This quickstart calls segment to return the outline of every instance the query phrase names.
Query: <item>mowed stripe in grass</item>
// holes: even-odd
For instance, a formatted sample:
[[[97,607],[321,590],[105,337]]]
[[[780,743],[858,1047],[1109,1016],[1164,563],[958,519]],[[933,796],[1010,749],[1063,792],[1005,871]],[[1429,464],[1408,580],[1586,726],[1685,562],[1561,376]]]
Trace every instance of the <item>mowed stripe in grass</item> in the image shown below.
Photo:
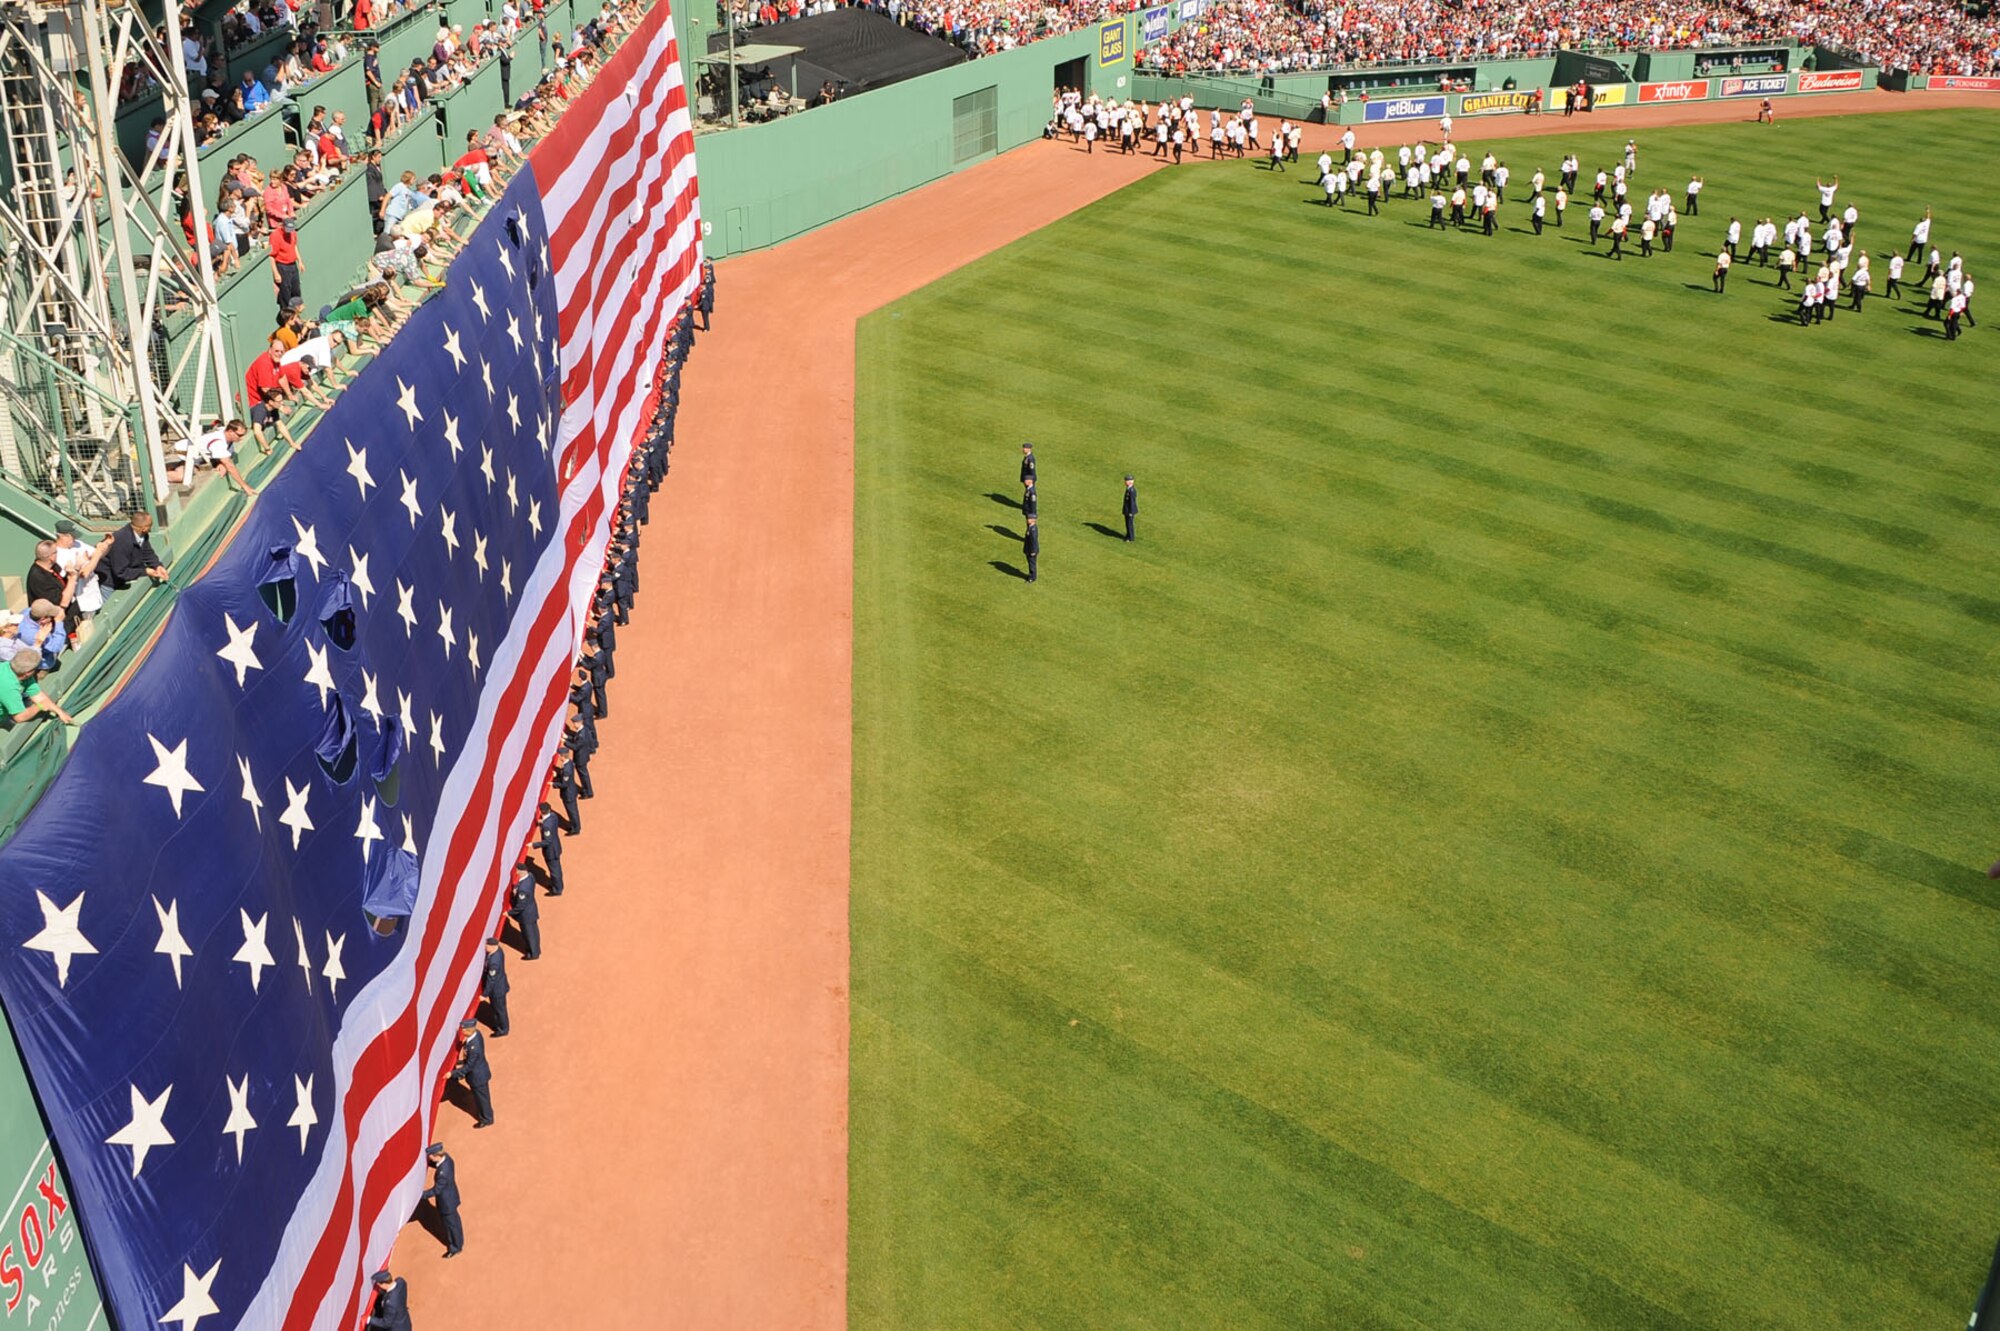
[[[2000,1222],[1992,1116],[2000,1027],[1986,1000],[2000,920],[1980,867],[1996,850],[1995,664],[2000,622],[2000,332],[1944,343],[1906,301],[1800,330],[1771,274],[1738,265],[1726,297],[1707,290],[1723,226],[1813,205],[1813,177],[1839,171],[1881,284],[1923,205],[1977,278],[2000,259],[1981,186],[2000,164],[2000,115],[1953,112],[1641,132],[1639,189],[1709,182],[1672,255],[1612,264],[1556,230],[1533,238],[1517,197],[1496,237],[1426,233],[1420,204],[1392,201],[1378,219],[1315,206],[1310,163],[1281,178],[1247,165],[1162,172],[868,318],[859,345],[850,1313],[856,1326],[1921,1326],[1964,1317]],[[1018,582],[1017,443],[1041,452],[1043,582]],[[1588,172],[1623,146],[1604,134],[1499,144],[1516,186],[1575,142]],[[1123,472],[1141,476],[1141,543],[1111,540]]]

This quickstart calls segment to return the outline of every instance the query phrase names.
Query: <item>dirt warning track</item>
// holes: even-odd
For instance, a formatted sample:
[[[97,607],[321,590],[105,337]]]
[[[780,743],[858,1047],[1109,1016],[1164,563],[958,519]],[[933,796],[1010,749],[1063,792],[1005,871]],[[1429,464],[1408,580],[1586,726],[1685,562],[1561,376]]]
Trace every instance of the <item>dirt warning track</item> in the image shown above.
[[[624,631],[582,834],[565,848],[570,893],[543,906],[544,958],[512,962],[514,1035],[490,1044],[497,1127],[475,1135],[466,1116],[448,1107],[440,1132],[458,1159],[468,1248],[450,1264],[419,1226],[405,1229],[392,1264],[409,1279],[418,1325],[510,1328],[832,1328],[846,1324],[848,956],[855,322],[861,315],[1161,167],[1160,162],[1037,143],[775,248],[720,264],[716,329],[700,338],[686,374],[672,475],[652,507],[636,618]],[[1458,122],[1465,140],[1749,119],[1755,106],[1734,102]],[[1862,93],[1780,101],[1780,122],[1800,116],[2000,103],[1988,95]],[[1363,147],[1435,135],[1435,121],[1358,128]],[[1308,126],[1311,154],[1337,141],[1337,127]]]

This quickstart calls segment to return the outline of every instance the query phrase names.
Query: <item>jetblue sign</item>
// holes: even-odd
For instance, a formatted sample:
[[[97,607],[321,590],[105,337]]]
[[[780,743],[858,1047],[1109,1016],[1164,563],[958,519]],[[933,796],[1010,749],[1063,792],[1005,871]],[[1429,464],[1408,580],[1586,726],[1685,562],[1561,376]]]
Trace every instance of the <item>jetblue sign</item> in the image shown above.
[[[1364,119],[1368,122],[1399,121],[1440,117],[1445,113],[1446,97],[1442,95],[1400,98],[1369,102],[1364,109]]]

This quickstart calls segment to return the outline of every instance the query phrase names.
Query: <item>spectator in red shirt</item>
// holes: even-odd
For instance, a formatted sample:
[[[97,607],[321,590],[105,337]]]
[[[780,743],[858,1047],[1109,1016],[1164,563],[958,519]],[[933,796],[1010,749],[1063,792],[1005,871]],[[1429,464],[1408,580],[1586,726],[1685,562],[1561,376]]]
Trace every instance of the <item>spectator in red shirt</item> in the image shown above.
[[[283,341],[275,336],[268,341],[267,350],[252,361],[245,374],[245,393],[250,406],[250,426],[261,452],[268,454],[271,448],[263,432],[263,425],[273,425],[286,442],[296,448],[298,443],[282,419],[282,415],[296,398],[323,409],[327,404],[305,385],[303,371],[296,366],[282,367],[277,362],[288,351]]]
[[[301,276],[303,264],[298,252],[295,232],[287,222],[277,222],[269,234],[269,245],[273,269],[275,296],[281,317],[290,306],[293,300],[301,296]]]

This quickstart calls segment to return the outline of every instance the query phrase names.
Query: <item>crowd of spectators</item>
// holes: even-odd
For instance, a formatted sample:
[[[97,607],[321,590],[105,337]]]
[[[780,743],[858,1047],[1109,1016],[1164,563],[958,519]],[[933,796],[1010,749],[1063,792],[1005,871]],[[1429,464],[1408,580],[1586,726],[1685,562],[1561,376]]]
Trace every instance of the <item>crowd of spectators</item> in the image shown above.
[[[1448,63],[1535,57],[1563,49],[1619,50],[1693,48],[1789,40],[1846,51],[1889,67],[1924,73],[2000,74],[2000,21],[1951,0],[1585,0],[1502,0],[1493,4],[1457,0],[1211,0],[1199,16],[1139,53],[1140,67],[1167,73],[1265,73],[1404,63]],[[898,22],[953,43],[976,58],[1145,7],[1139,0],[857,0]],[[772,24],[832,9],[841,0],[722,0],[718,21],[733,7],[738,27]]]
[[[1405,63],[1455,63],[1543,56],[1562,49],[1629,50],[1749,45],[1785,39],[1849,51],[1884,65],[1921,72],[1988,73],[2000,69],[2000,24],[1989,16],[1975,16],[1950,0],[1804,0],[1591,0],[1583,4],[1528,0],[1479,5],[1428,0],[1218,0],[1163,41],[1148,45],[1139,55],[1139,67],[1173,73],[1276,72]]]

